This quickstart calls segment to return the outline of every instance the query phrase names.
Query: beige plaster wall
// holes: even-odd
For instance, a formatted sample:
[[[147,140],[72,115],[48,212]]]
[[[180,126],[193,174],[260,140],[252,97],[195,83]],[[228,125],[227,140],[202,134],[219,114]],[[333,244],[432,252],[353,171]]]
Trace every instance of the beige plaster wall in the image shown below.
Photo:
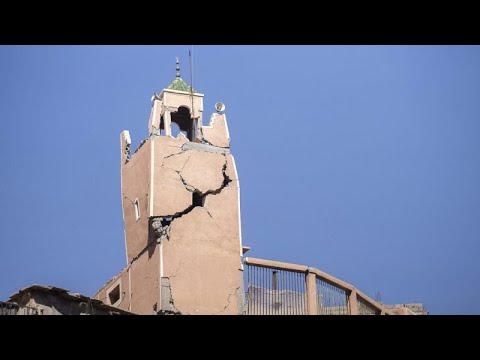
[[[149,207],[150,199],[149,195],[150,191],[150,151],[151,141],[147,140],[143,145],[121,169],[122,180],[123,213],[124,217],[128,263],[144,249],[148,244],[148,227]],[[140,218],[136,221],[135,208],[134,202],[137,198],[139,202]]]
[[[102,301],[108,305],[112,305],[109,300],[108,295],[109,291],[120,281],[120,303],[114,306],[127,311],[129,310],[130,287],[129,278],[129,268],[127,268],[122,270],[122,272],[108,281],[93,297],[94,298]]]
[[[131,292],[132,300],[131,311],[137,314],[147,315],[154,314],[160,310],[160,290],[159,257],[160,253],[158,244],[153,243],[146,252],[141,255],[131,266]]]
[[[191,204],[192,200],[192,195],[184,186],[179,175],[175,170],[164,165],[172,156],[182,153],[182,145],[189,140],[183,138],[177,139],[166,136],[153,136],[151,139],[154,147],[153,158],[155,166],[153,176],[153,216],[161,216],[172,215],[183,210]]]

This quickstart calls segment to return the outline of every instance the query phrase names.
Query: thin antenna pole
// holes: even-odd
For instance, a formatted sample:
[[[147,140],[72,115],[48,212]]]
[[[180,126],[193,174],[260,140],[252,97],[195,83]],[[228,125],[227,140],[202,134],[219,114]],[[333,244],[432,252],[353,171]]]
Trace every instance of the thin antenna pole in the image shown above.
[[[190,68],[190,70],[191,92],[193,95],[193,44],[191,47],[191,51],[189,50]]]
[[[194,110],[193,91],[193,44],[190,51],[189,49],[190,72],[190,90],[191,102],[192,120],[195,121],[194,116]],[[198,125],[196,122],[194,127],[195,131],[195,134],[193,134],[193,137],[196,137],[196,133],[198,126]]]

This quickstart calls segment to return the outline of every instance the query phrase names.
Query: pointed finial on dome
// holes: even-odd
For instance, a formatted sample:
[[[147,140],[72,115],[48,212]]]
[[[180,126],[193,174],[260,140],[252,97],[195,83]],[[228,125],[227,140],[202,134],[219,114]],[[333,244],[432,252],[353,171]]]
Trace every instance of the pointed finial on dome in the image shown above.
[[[180,57],[176,56],[176,77],[179,78],[180,76],[180,67],[179,58]]]

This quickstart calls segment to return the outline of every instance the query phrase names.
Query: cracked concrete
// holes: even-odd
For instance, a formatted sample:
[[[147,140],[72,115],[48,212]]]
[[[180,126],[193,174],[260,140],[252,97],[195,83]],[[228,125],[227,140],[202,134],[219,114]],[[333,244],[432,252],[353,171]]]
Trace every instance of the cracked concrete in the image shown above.
[[[165,275],[169,277],[174,294],[176,307],[184,314],[208,313],[212,314],[221,312],[225,305],[225,295],[227,289],[236,289],[241,278],[238,238],[228,236],[223,229],[229,229],[226,224],[221,223],[222,219],[215,219],[211,214],[212,209],[205,207],[194,207],[187,215],[172,221],[170,240],[164,244],[164,267]],[[234,301],[225,313],[237,313],[238,309]],[[237,264],[236,268],[230,265]],[[227,294],[234,292],[230,290]],[[233,238],[236,242],[231,241]]]
[[[161,280],[162,289],[161,294],[161,308],[160,310],[161,314],[165,315],[169,314],[170,315],[181,315],[181,313],[175,306],[174,300],[172,296],[170,283],[170,279],[166,277],[162,277]]]
[[[182,148],[183,150],[187,150],[192,149],[197,150],[214,153],[229,154],[230,154],[230,150],[227,148],[221,148],[213,146],[208,144],[200,143],[195,143],[190,142],[182,144]]]
[[[195,150],[187,150],[180,154],[164,160],[164,167],[176,171],[181,177],[185,183],[190,188],[196,190],[203,194],[209,191],[220,188],[224,180],[224,176],[222,170],[226,162],[225,155]]]
[[[203,141],[211,145],[224,148],[228,148],[230,146],[230,142],[228,128],[226,121],[225,115],[213,113],[208,126],[203,126],[201,130],[202,140]]]
[[[239,287],[241,286],[237,287],[233,293],[228,294],[227,301],[227,305],[226,303],[225,307],[219,312],[215,314],[220,314],[225,312],[226,309],[230,306],[231,302],[230,300],[231,296],[236,295],[237,295],[238,291],[241,287]]]
[[[173,169],[164,167],[160,167],[160,169],[155,169],[154,187],[155,187],[154,195],[153,216],[169,216],[183,213],[192,203],[192,195],[190,190],[185,186],[179,173]]]
[[[196,150],[184,150],[184,151],[169,155],[163,159],[158,174],[158,179],[162,182],[162,186],[158,195],[164,199],[161,209],[156,208],[155,210],[160,212],[159,216],[177,218],[185,215],[191,211],[195,205],[192,204],[192,196],[187,195],[187,191],[191,193],[196,193],[204,199],[209,195],[214,195],[220,193],[231,181],[230,176],[235,175],[231,168],[230,164],[231,154],[227,154],[207,152]],[[182,189],[178,180],[180,180],[184,188]],[[173,175],[172,171],[177,174]]]
[[[156,218],[151,218],[151,224],[152,232],[154,236],[156,242],[160,242],[169,238],[170,232],[170,226],[171,220],[169,221],[167,220],[163,217],[160,217]]]
[[[238,230],[236,227],[232,227],[231,224],[237,221],[239,214],[238,209],[233,209],[227,212],[222,210],[222,204],[237,201],[238,191],[238,181],[233,181],[221,191],[221,192],[207,196],[205,200],[205,207],[219,226],[225,236],[229,237],[233,237],[237,235]]]
[[[232,300],[233,296],[238,297],[238,289],[242,279],[239,252],[238,176],[233,158],[229,152],[212,150],[217,148],[207,145],[191,147],[184,140],[153,135],[138,151],[126,166],[129,170],[141,164],[145,165],[143,161],[153,157],[153,216],[141,216],[149,213],[150,196],[144,195],[139,201],[141,217],[136,221],[132,218],[134,202],[130,201],[124,203],[124,211],[131,210],[124,221],[129,225],[128,231],[129,269],[119,277],[126,282],[129,275],[135,282],[152,283],[156,281],[162,284],[149,290],[139,289],[137,283],[126,287],[133,293],[119,305],[129,307],[131,295],[131,310],[151,314],[154,304],[159,314],[241,314],[241,302]],[[135,173],[124,190],[128,192],[128,199],[137,199],[139,190],[148,192],[150,185],[146,176]],[[141,237],[143,221],[149,222],[149,241],[136,241],[133,236]],[[163,268],[163,276],[150,270],[156,263]],[[163,247],[163,259],[159,264],[159,245]],[[140,294],[148,300],[139,299]],[[194,192],[198,198],[195,202]]]

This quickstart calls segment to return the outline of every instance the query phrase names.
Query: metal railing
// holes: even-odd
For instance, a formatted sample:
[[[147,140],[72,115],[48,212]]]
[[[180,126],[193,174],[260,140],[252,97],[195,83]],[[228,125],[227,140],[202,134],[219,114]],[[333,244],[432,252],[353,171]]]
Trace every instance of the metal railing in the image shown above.
[[[383,306],[349,284],[317,269],[301,265],[246,257],[244,261],[244,277],[246,293],[245,300],[245,315],[252,315],[380,315],[391,315],[392,313]]]
[[[376,308],[363,299],[358,299],[358,314],[361,315],[378,315],[380,314],[380,310]]]
[[[37,309],[32,307],[26,306],[21,306],[15,303],[11,302],[0,302],[0,315],[37,315],[39,314]]]
[[[346,315],[349,313],[348,308],[348,298],[347,294],[345,290],[321,279],[317,276],[316,281],[317,307],[317,315]]]
[[[270,268],[247,265],[246,270],[245,277],[247,281],[246,308],[246,313],[252,315],[295,315],[306,314],[306,298],[304,274],[296,272]]]

